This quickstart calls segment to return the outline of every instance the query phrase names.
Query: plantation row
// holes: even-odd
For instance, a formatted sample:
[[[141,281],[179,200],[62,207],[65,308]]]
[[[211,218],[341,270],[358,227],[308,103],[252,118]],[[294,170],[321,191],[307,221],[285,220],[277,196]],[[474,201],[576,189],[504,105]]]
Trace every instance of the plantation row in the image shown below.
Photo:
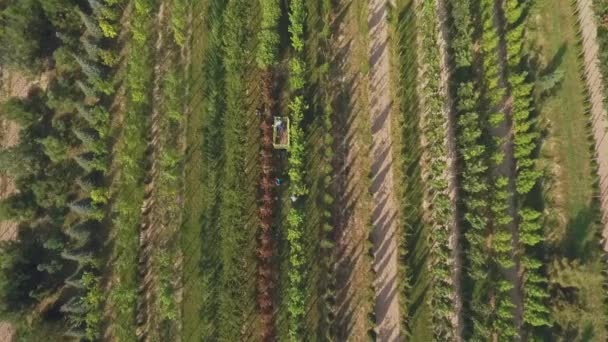
[[[463,334],[466,339],[485,340],[495,337],[500,339],[541,338],[548,336],[553,320],[558,317],[562,325],[550,333],[561,336],[576,336],[576,325],[563,325],[567,316],[559,311],[567,304],[569,310],[583,310],[585,293],[569,300],[549,300],[551,290],[564,296],[564,277],[567,272],[588,272],[575,260],[573,264],[549,264],[545,252],[546,219],[541,212],[543,204],[539,202],[541,170],[537,162],[540,136],[537,112],[533,104],[536,100],[535,83],[540,87],[538,93],[546,97],[560,83],[560,73],[537,75],[530,51],[526,45],[527,17],[539,7],[533,2],[506,1],[496,12],[495,1],[480,1],[478,8],[469,1],[451,1],[450,8],[452,30],[450,40],[451,54],[454,71],[450,90],[455,98],[460,200],[459,215],[464,219],[465,261],[463,292],[465,325]],[[432,21],[438,8],[434,2],[422,2],[414,11],[406,5],[399,6],[397,57],[403,69],[400,79],[404,98],[408,99],[400,106],[404,116],[401,129],[404,134],[401,160],[409,171],[402,180],[408,193],[404,195],[405,228],[401,246],[401,274],[407,281],[402,284],[404,316],[403,334],[419,339],[426,338],[423,327],[425,317],[433,317],[433,335],[440,340],[455,328],[450,326],[453,308],[441,305],[440,295],[450,298],[450,291],[433,290],[428,296],[419,290],[427,283],[436,288],[451,288],[449,266],[443,274],[437,260],[449,265],[449,249],[438,253],[436,241],[442,238],[441,229],[434,228],[430,234],[431,260],[426,261],[419,251],[425,243],[425,228],[416,229],[416,198],[408,195],[421,188],[416,179],[416,141],[415,90],[410,86],[412,70],[403,59],[412,55],[411,49],[400,49],[410,43],[412,26],[417,25],[418,36],[426,37],[417,52],[422,70],[432,65],[441,65],[435,58],[439,50],[435,30],[438,23]],[[445,141],[445,136],[433,134],[428,120],[429,113],[441,113],[441,101],[434,106],[424,103],[426,99],[440,97],[427,95],[439,92],[436,78],[424,77],[424,86],[417,89],[423,114],[422,135],[432,136],[432,142]],[[432,182],[422,177],[425,190],[436,189],[446,166],[445,161],[430,169],[436,173]],[[433,205],[421,208],[437,220],[437,212],[441,213],[442,196],[434,196]],[[429,281],[417,269],[427,261],[434,276]],[[412,305],[430,295],[429,309]],[[429,156],[442,145],[420,149]],[[554,250],[554,258],[562,258],[567,252]],[[409,11],[419,15],[415,20],[407,16]],[[447,249],[447,242],[438,245]]]
[[[121,118],[122,124],[114,145],[113,168],[119,170],[113,180],[111,188],[113,201],[112,210],[112,233],[116,242],[112,252],[113,265],[111,271],[111,276],[114,280],[109,292],[109,312],[117,318],[110,327],[110,334],[122,340],[132,340],[136,338],[137,268],[140,229],[142,222],[141,207],[144,201],[144,188],[146,139],[152,105],[151,101],[152,75],[149,71],[153,66],[152,45],[155,38],[152,17],[158,4],[151,0],[138,0],[132,8],[130,31],[132,39],[128,44],[129,58],[126,62],[126,68],[124,76],[124,113]]]
[[[452,325],[454,291],[452,281],[453,263],[449,240],[454,220],[452,206],[448,192],[448,181],[449,173],[447,159],[447,120],[443,102],[445,91],[441,82],[441,63],[438,49],[439,29],[437,0],[425,0],[420,2],[417,9],[418,35],[418,61],[420,68],[418,79],[420,98],[421,121],[420,123],[423,152],[421,163],[422,178],[425,183],[424,206],[428,213],[428,225],[434,231],[430,236],[430,258],[429,271],[431,275],[431,302],[434,337],[440,340],[453,340],[455,329]]]
[[[100,278],[107,270],[102,255],[104,239],[108,233],[104,226],[107,219],[110,131],[110,107],[114,97],[113,68],[118,60],[116,38],[119,32],[120,5],[119,1],[90,2],[90,6],[83,7],[59,5],[30,1],[12,5],[14,22],[8,24],[8,37],[22,29],[21,25],[37,25],[36,21],[48,21],[51,32],[58,37],[52,56],[37,55],[31,51],[18,50],[6,55],[10,65],[18,68],[37,67],[44,58],[53,58],[56,74],[46,90],[38,90],[27,99],[11,99],[3,105],[8,119],[17,121],[21,125],[20,144],[2,152],[5,167],[11,165],[6,171],[15,179],[19,192],[3,201],[4,219],[20,220],[20,240],[3,244],[2,299],[6,311],[19,315],[28,315],[32,310],[43,314],[56,309],[66,322],[64,335],[91,340],[99,338],[102,322],[104,297]],[[30,21],[17,22],[25,9]]]
[[[15,48],[7,49],[0,43],[0,62],[23,72],[49,70],[50,83],[22,98],[12,98],[0,105],[4,118],[20,123],[20,144],[0,152],[0,170],[14,178],[18,191],[0,203],[1,219],[19,220],[19,239],[0,244],[0,313],[17,326],[24,340],[40,340],[40,332],[57,341],[54,332],[83,340],[113,339],[132,342],[138,339],[226,341],[256,340],[317,341],[377,339],[384,302],[372,309],[378,282],[374,260],[372,213],[356,216],[367,200],[372,188],[365,181],[368,160],[350,162],[349,147],[366,154],[367,129],[356,112],[369,112],[350,97],[366,94],[370,57],[367,45],[361,67],[358,58],[342,56],[336,47],[370,43],[348,21],[357,16],[367,17],[367,1],[354,1],[350,8],[339,1],[209,0],[198,3],[185,0],[90,0],[85,4],[71,0],[25,0],[2,5],[0,41]],[[395,75],[396,171],[400,202],[398,292],[385,296],[400,301],[400,337],[415,341],[488,340],[601,339],[605,334],[605,275],[600,274],[602,253],[595,245],[599,233],[597,199],[575,193],[586,216],[561,212],[572,166],[546,151],[545,141],[556,140],[559,147],[590,144],[585,134],[571,142],[554,133],[563,125],[588,120],[575,113],[560,120],[547,115],[546,103],[556,99],[562,82],[581,81],[581,59],[575,71],[559,66],[559,57],[541,58],[543,26],[533,21],[547,5],[535,0],[397,0],[391,15]],[[274,115],[290,118],[290,150],[272,148]],[[456,171],[450,168],[450,129],[455,129]],[[447,27],[449,65],[444,65],[442,33]],[[591,178],[588,192],[597,192],[597,176],[575,174]],[[360,181],[361,194],[350,188],[351,178]],[[451,199],[452,182],[457,184],[458,204]],[[454,269],[463,257],[462,280]],[[366,236],[355,246],[346,246],[358,235]],[[565,167],[563,172],[550,172],[553,164]],[[603,1],[595,1],[601,19]],[[600,24],[600,44],[607,35]],[[364,75],[352,77],[350,68]],[[446,97],[456,100],[450,109]]]
[[[470,2],[460,1],[453,8],[454,26],[459,29],[454,32],[452,47],[455,55],[456,79],[459,83],[454,90],[458,99],[458,144],[461,157],[464,216],[468,226],[465,236],[469,245],[467,278],[471,286],[468,308],[471,312],[471,339],[486,339],[497,335],[501,338],[512,339],[519,335],[515,317],[518,303],[513,301],[513,293],[519,293],[519,281],[510,274],[518,274],[520,255],[522,251],[521,263],[525,272],[524,278],[523,321],[534,326],[546,324],[546,290],[538,285],[543,282],[542,274],[535,273],[542,264],[537,258],[533,247],[541,241],[539,218],[541,214],[521,205],[541,174],[534,169],[532,157],[538,135],[529,119],[532,85],[526,82],[526,74],[519,70],[525,57],[522,47],[525,22],[521,17],[525,4],[506,2],[505,14],[507,19],[506,28],[496,27],[494,1],[481,1],[479,38],[481,42],[480,55],[469,49],[477,34],[470,22]],[[511,192],[510,179],[511,157],[516,162],[515,186],[518,197]],[[519,229],[518,239],[526,248],[520,252],[513,249],[515,226]],[[518,221],[512,216],[514,203],[519,203]],[[502,48],[506,49],[506,65],[500,59]],[[489,237],[493,240],[488,249],[486,242]],[[500,36],[500,32],[505,32],[504,41]],[[510,131],[512,124],[513,144]],[[493,215],[487,217],[487,210]]]
[[[306,13],[303,0],[295,0],[290,3],[289,12],[289,28],[291,44],[295,54],[289,59],[289,82],[292,99],[289,104],[290,118],[290,147],[288,173],[290,182],[288,191],[291,199],[295,200],[292,207],[288,209],[286,226],[287,231],[289,266],[288,284],[286,303],[289,314],[289,341],[300,341],[304,333],[303,326],[308,294],[305,288],[306,271],[307,271],[302,243],[304,218],[302,204],[304,200],[303,196],[307,195],[308,191],[304,181],[304,139],[302,127],[303,113],[308,107],[301,92],[305,86],[304,74],[306,67],[302,55],[305,46],[304,35],[304,29]]]

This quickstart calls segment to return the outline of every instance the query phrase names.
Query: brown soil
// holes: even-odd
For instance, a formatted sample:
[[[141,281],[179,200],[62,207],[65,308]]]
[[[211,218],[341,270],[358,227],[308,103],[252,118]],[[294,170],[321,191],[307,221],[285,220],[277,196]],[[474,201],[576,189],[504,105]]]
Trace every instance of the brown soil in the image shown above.
[[[261,117],[260,132],[260,140],[262,149],[259,156],[259,160],[262,171],[259,182],[259,218],[261,222],[258,233],[258,271],[256,276],[257,284],[257,305],[259,317],[264,328],[261,338],[262,341],[274,341],[274,289],[276,285],[275,273],[272,269],[272,259],[275,254],[275,245],[271,227],[273,214],[276,204],[274,187],[273,148],[272,138],[273,134],[273,115],[275,108],[273,94],[273,73],[267,70],[262,76],[262,94],[263,107],[260,112]]]
[[[15,334],[15,331],[11,324],[4,322],[0,322],[0,342],[12,342]]]
[[[334,82],[331,86],[335,111],[334,131],[336,156],[335,161],[336,176],[334,181],[336,192],[335,200],[336,216],[336,260],[335,269],[337,289],[336,296],[336,318],[333,326],[338,341],[361,341],[366,339],[368,324],[367,314],[371,312],[373,303],[369,295],[373,281],[371,271],[371,260],[367,255],[366,245],[369,235],[369,225],[373,208],[369,194],[367,177],[372,164],[369,158],[369,141],[370,133],[368,99],[368,80],[361,68],[369,60],[369,47],[365,38],[368,32],[361,32],[359,24],[367,21],[367,17],[363,17],[361,10],[367,8],[367,2],[358,0],[342,0],[336,2],[332,24],[331,52],[332,51]]]
[[[387,12],[388,0],[371,0],[369,4],[368,21],[370,33],[369,50],[370,55],[369,90],[370,101],[369,105],[372,130],[372,146],[371,150],[372,166],[371,174],[372,180],[371,192],[373,197],[373,215],[372,219],[375,261],[374,265],[377,277],[375,281],[376,297],[375,309],[378,332],[378,339],[382,341],[398,341],[400,335],[399,330],[400,324],[397,280],[398,268],[397,209],[394,179],[393,174],[393,158],[391,135],[391,111],[392,103],[390,85],[390,66],[388,44],[388,25]]]

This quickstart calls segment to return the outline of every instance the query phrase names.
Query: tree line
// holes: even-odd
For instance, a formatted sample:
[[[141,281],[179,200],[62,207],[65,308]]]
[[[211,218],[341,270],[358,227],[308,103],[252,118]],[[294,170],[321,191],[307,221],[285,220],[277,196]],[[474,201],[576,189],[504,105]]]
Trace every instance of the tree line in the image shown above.
[[[112,79],[117,45],[115,40],[120,14],[118,1],[90,2],[85,6],[69,1],[28,1],[23,2],[10,2],[2,9],[2,19],[7,26],[0,36],[8,50],[2,62],[18,69],[30,68],[34,71],[52,67],[55,72],[46,91],[36,90],[26,99],[10,99],[2,105],[5,119],[17,121],[21,127],[19,145],[2,151],[2,160],[14,166],[4,169],[15,179],[19,192],[3,201],[4,219],[16,219],[20,221],[19,233],[22,237],[18,241],[5,243],[2,248],[4,264],[2,278],[10,280],[2,286],[2,295],[6,310],[26,312],[45,300],[49,300],[66,322],[65,335],[94,341],[99,337],[104,299],[100,281],[104,269],[101,248],[107,233],[102,226],[107,218],[108,188],[107,184],[109,145],[110,106],[114,91]],[[22,31],[35,24],[45,23],[44,32],[34,30]],[[12,273],[22,274],[14,282]]]

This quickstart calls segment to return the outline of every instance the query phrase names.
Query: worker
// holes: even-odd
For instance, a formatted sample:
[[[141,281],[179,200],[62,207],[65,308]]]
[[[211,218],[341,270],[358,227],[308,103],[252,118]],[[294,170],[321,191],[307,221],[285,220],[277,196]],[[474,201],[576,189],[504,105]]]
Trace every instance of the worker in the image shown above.
[[[281,185],[283,182],[283,180],[277,177],[276,179],[275,177],[276,185]]]

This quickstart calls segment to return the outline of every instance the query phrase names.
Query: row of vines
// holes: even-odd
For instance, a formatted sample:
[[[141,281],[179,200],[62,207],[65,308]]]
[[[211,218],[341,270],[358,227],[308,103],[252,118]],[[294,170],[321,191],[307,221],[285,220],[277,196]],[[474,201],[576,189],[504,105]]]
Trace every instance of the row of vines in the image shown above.
[[[473,28],[471,14],[471,2],[466,0],[452,2],[452,14],[454,29],[451,39],[451,45],[455,70],[455,83],[452,90],[456,99],[457,122],[456,137],[461,172],[460,181],[462,189],[463,215],[466,228],[464,235],[468,246],[467,250],[466,285],[468,290],[465,296],[468,301],[467,310],[472,338],[489,338],[487,325],[491,310],[488,296],[487,285],[490,280],[487,273],[490,263],[486,242],[490,219],[487,214],[489,207],[486,199],[490,197],[489,175],[490,163],[488,156],[489,151],[483,138],[487,139],[487,119],[480,107],[480,80],[475,77],[477,70],[474,65],[475,59],[473,47]],[[497,78],[497,70],[493,73],[485,76]],[[483,7],[485,16],[487,16],[487,1]],[[495,46],[484,48],[493,51]]]
[[[506,31],[505,35],[509,90],[512,97],[512,111],[514,156],[517,164],[515,184],[516,188],[518,207],[519,241],[522,255],[521,262],[523,297],[523,321],[531,336],[542,336],[542,332],[533,328],[551,325],[547,301],[548,296],[546,271],[543,267],[543,257],[540,243],[544,240],[541,213],[534,206],[527,197],[533,190],[542,174],[536,165],[535,161],[540,135],[537,126],[537,120],[532,117],[533,105],[532,91],[534,84],[529,80],[526,65],[527,54],[524,48],[526,27],[526,14],[531,3],[511,0],[506,0],[503,8],[506,20]]]
[[[420,126],[424,152],[421,160],[422,170],[422,177],[425,183],[424,206],[428,213],[428,225],[432,227],[432,232],[430,236],[430,260],[429,270],[431,274],[430,305],[432,309],[433,333],[438,340],[453,340],[455,328],[452,323],[452,319],[454,312],[453,307],[452,260],[449,240],[452,227],[453,215],[452,206],[448,192],[447,131],[447,118],[444,111],[443,96],[444,92],[439,75],[441,74],[441,63],[438,51],[439,45],[439,38],[438,5],[436,0],[423,0],[418,3],[416,21],[418,25],[418,51],[419,71],[418,78],[420,102],[422,112]]]
[[[146,135],[149,123],[149,113],[152,107],[152,75],[149,71],[153,66],[153,50],[154,34],[152,17],[158,2],[151,0],[138,0],[133,4],[130,22],[131,39],[128,44],[129,58],[126,62],[124,77],[124,92],[126,96],[124,106],[124,110],[114,146],[113,168],[118,170],[113,179],[110,196],[113,200],[112,211],[112,224],[115,243],[113,251],[112,279],[109,294],[109,310],[116,318],[110,328],[111,335],[123,340],[134,340],[136,335],[137,262],[139,247],[139,237],[142,218],[141,208],[144,199],[145,156],[147,145]]]
[[[305,3],[301,0],[293,0],[289,6],[289,26],[290,40],[293,53],[289,61],[289,83],[292,97],[289,104],[290,120],[289,132],[290,136],[289,163],[288,169],[289,183],[288,195],[295,200],[287,214],[287,232],[289,267],[287,283],[286,304],[288,313],[289,339],[293,341],[301,340],[304,333],[304,316],[306,312],[307,292],[305,284],[306,273],[305,253],[303,243],[304,225],[303,198],[308,192],[304,178],[304,161],[305,153],[303,123],[304,111],[308,108],[303,93],[305,85],[305,74],[306,67],[303,57],[305,44],[304,35],[304,29],[306,17]]]

